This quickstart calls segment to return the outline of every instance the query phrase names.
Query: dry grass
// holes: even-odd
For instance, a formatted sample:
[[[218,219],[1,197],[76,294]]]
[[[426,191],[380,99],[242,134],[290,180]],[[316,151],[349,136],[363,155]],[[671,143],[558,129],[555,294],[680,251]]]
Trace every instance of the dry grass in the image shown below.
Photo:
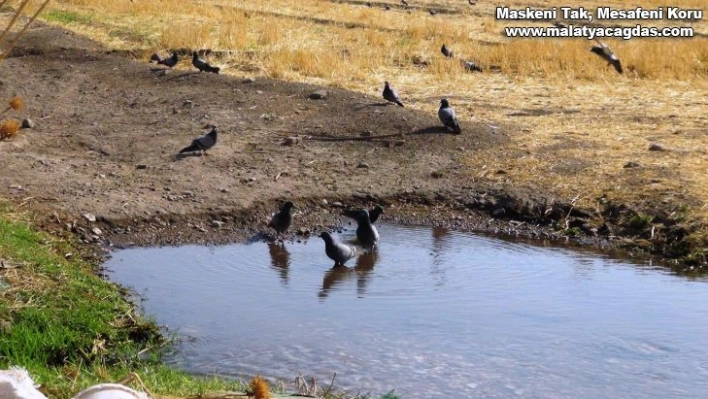
[[[621,76],[588,50],[593,43],[585,39],[545,40],[504,38],[502,28],[520,23],[494,20],[494,5],[485,1],[472,8],[460,0],[416,0],[409,13],[392,0],[390,11],[363,5],[318,0],[218,1],[185,2],[177,0],[68,0],[51,3],[48,20],[61,20],[62,13],[75,16],[74,20],[60,22],[72,29],[86,33],[114,47],[159,50],[177,47],[196,47],[234,50],[230,58],[219,61],[227,65],[226,73],[321,83],[379,95],[383,80],[390,80],[410,107],[434,113],[439,97],[448,95],[462,120],[475,120],[494,126],[507,121],[521,126],[509,148],[488,153],[472,153],[464,158],[471,178],[500,179],[511,185],[532,184],[568,199],[578,197],[579,205],[592,206],[602,194],[619,201],[647,196],[686,203],[694,216],[708,219],[707,143],[705,110],[708,96],[708,21],[678,22],[674,26],[691,26],[702,36],[691,39],[659,39],[607,40],[629,71]],[[438,50],[443,42],[450,46],[458,57],[473,60],[484,66],[497,65],[502,73],[471,74],[463,72],[458,60],[443,59]],[[582,5],[592,9],[597,6],[636,7],[631,0],[590,1]],[[530,3],[513,0],[509,6],[551,7],[568,5],[560,1]],[[444,5],[457,13],[432,16],[426,10]],[[684,0],[682,8],[705,8],[704,0]],[[651,153],[646,149],[652,141],[671,150]],[[642,2],[644,8],[666,5],[661,0]],[[639,162],[640,168],[622,168],[629,161]],[[111,32],[128,30],[134,35],[117,35]],[[488,172],[498,169],[508,171],[504,176]],[[545,26],[546,22],[523,24]]]

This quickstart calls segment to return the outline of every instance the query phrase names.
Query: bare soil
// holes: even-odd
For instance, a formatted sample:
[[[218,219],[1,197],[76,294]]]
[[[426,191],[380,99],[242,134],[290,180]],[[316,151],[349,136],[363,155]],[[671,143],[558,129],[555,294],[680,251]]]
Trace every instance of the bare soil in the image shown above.
[[[385,104],[383,99],[343,90],[264,79],[247,79],[182,70],[166,71],[163,67],[137,60],[145,55],[112,51],[91,40],[56,27],[35,23],[0,67],[0,98],[22,95],[26,104],[19,116],[31,118],[37,125],[11,140],[0,142],[0,194],[35,212],[37,222],[51,232],[78,234],[82,240],[110,247],[190,243],[222,243],[239,240],[267,238],[269,217],[285,199],[294,201],[299,209],[291,233],[302,235],[347,223],[340,215],[341,207],[382,204],[387,208],[383,220],[401,223],[437,225],[463,230],[536,238],[550,242],[577,242],[607,249],[626,248],[637,254],[683,261],[678,268],[703,266],[706,260],[690,256],[694,248],[683,238],[704,227],[673,219],[671,209],[658,198],[638,198],[633,203],[613,204],[599,198],[595,209],[578,209],[549,192],[539,192],[533,183],[509,185],[502,180],[471,176],[462,164],[481,150],[501,158],[522,156],[520,150],[506,144],[520,128],[512,123],[462,123],[462,135],[455,135],[441,127],[436,115]],[[219,143],[204,156],[176,157],[177,152],[207,130],[207,123],[219,126]],[[309,99],[311,92],[325,89],[329,94],[323,99]],[[287,136],[299,138],[292,146],[282,143]],[[641,218],[639,212],[652,215],[651,225]],[[661,224],[661,234],[655,234],[655,224]],[[191,62],[186,54],[181,63]]]

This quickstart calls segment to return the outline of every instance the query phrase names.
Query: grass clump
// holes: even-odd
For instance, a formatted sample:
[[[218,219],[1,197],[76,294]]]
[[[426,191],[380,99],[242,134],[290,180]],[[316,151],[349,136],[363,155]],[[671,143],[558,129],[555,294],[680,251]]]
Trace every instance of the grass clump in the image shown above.
[[[42,384],[45,394],[53,398],[68,398],[80,390],[98,383],[120,381],[132,372],[137,372],[150,391],[182,395],[194,395],[213,390],[242,390],[240,383],[216,378],[198,377],[170,369],[160,362],[168,344],[155,323],[135,313],[133,304],[126,299],[121,289],[95,274],[91,264],[76,257],[66,258],[64,254],[78,251],[67,242],[33,230],[24,214],[15,213],[8,203],[0,201],[0,254],[4,267],[0,269],[0,355],[0,369],[18,366],[26,368],[36,382]]]

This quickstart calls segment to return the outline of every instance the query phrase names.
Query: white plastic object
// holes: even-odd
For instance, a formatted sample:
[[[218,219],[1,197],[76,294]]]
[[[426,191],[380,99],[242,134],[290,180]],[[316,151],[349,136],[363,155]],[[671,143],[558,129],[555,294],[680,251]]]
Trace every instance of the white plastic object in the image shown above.
[[[108,383],[104,384],[100,384],[92,386],[80,392],[74,396],[74,399],[150,399],[148,395],[144,393],[136,391],[126,386],[119,384]]]
[[[18,367],[12,367],[8,370],[0,370],[0,398],[7,399],[47,399],[46,396],[36,389],[33,382],[26,369]]]

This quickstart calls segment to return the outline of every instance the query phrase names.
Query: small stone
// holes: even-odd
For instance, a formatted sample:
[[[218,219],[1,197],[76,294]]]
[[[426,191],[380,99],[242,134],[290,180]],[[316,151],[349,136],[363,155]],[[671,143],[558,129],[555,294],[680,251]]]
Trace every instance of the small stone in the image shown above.
[[[300,227],[297,231],[297,235],[310,235],[311,233],[309,229],[302,227]]]
[[[182,194],[183,195],[186,197],[193,197],[194,195],[195,194],[191,191],[183,191]]]
[[[223,188],[223,187],[218,190],[223,193],[227,193],[230,191],[226,188]]]
[[[250,78],[246,78],[242,80],[242,83],[252,83],[256,81],[254,80],[256,79],[248,77]]]
[[[322,202],[323,205],[327,205],[328,203],[329,202],[325,199],[323,199]]]
[[[67,253],[64,255],[65,259],[69,259],[73,257],[73,253],[69,252],[70,253]]]
[[[90,222],[95,222],[96,220],[96,216],[90,213],[87,213],[83,214],[83,217]]]
[[[137,164],[136,167],[136,169],[141,170],[143,170],[147,168],[147,165],[145,164]]]
[[[323,99],[327,97],[328,95],[328,91],[324,90],[317,90],[319,91],[312,92],[309,96],[310,99],[315,99],[315,100],[319,99]]]
[[[211,223],[212,227],[217,228],[221,228],[224,224],[224,222],[222,221],[217,220],[213,220]]]
[[[341,207],[344,205],[341,202],[337,201],[336,201],[332,203],[332,206],[337,207]]]
[[[288,137],[284,138],[281,142],[281,145],[291,146],[296,144],[299,143],[300,139],[299,137],[295,136],[290,136],[292,137]]]
[[[356,165],[357,168],[369,169],[370,167],[370,165],[366,163],[362,162]]]
[[[35,127],[36,126],[35,122],[32,119],[26,118],[22,120],[21,126],[22,128],[31,129]]]
[[[661,145],[656,143],[652,143],[648,148],[649,151],[663,151],[666,149]]]
[[[625,168],[635,168],[640,166],[641,165],[637,162],[633,161],[629,161],[622,167]]]
[[[91,230],[93,234],[97,236],[101,236],[102,234],[102,230],[98,228],[94,228]]]

